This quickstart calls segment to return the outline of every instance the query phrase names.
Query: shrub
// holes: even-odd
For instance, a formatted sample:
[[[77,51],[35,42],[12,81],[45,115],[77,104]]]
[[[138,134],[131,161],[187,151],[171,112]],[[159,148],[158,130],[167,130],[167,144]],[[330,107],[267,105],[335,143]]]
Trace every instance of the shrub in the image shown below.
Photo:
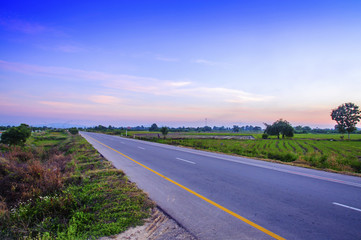
[[[267,133],[263,133],[262,135],[262,139],[268,139],[269,135]]]
[[[59,169],[55,168],[49,168],[49,166],[44,166],[38,161],[33,161],[27,164],[23,163],[10,162],[6,163],[0,163],[0,195],[4,197],[6,202],[9,206],[16,204],[17,201],[25,201],[32,198],[42,195],[46,195],[51,193],[62,187],[62,176]]]
[[[3,155],[11,161],[13,161],[18,162],[16,161],[22,162],[26,162],[35,159],[35,156],[33,152],[32,152],[28,149],[22,148],[18,146],[10,146],[8,149],[7,153]]]

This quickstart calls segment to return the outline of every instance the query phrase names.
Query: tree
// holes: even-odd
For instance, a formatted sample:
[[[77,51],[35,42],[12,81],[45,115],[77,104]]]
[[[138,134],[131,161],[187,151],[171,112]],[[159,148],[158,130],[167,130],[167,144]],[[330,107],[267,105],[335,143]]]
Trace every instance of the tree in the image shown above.
[[[16,127],[12,127],[10,128],[1,135],[1,143],[12,145],[24,145],[26,141],[31,135],[31,128],[26,124],[21,124],[20,126]]]
[[[165,140],[167,133],[168,135],[169,129],[167,127],[162,127],[160,130]]]
[[[356,127],[357,123],[360,121],[361,117],[361,111],[360,111],[358,106],[352,103],[344,103],[337,108],[332,110],[331,115],[332,120],[335,120],[337,124],[334,129],[338,130],[341,134],[347,132],[348,134],[348,139],[350,139],[350,133],[354,132],[357,128]]]
[[[158,131],[159,129],[156,123],[153,123],[149,129],[149,131]]]
[[[211,132],[212,130],[212,128],[208,126],[204,126],[206,127],[203,127],[203,131],[206,132]]]
[[[236,125],[233,125],[232,131],[235,132],[239,132],[240,131],[240,127]]]
[[[269,135],[277,136],[279,140],[280,135],[282,135],[282,138],[287,137],[293,137],[294,135],[294,129],[289,122],[285,120],[279,119],[271,125],[265,123],[266,129],[265,128],[265,133]]]
[[[261,132],[262,130],[262,128],[258,126],[255,126],[253,129],[254,132]]]
[[[79,134],[77,133],[79,132],[77,128],[73,127],[74,128],[69,128],[69,132],[73,135]]]

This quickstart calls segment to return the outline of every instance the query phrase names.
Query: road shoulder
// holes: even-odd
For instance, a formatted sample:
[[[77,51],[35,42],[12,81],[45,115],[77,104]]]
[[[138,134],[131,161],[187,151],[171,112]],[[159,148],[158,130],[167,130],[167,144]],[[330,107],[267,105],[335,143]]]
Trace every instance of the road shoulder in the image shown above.
[[[111,236],[105,237],[100,238],[99,240],[121,240],[125,239],[132,240],[168,240],[172,239],[187,240],[196,240],[196,238],[190,233],[164,212],[156,206],[153,210],[152,216],[146,220],[144,225],[131,228],[124,232],[118,235]]]

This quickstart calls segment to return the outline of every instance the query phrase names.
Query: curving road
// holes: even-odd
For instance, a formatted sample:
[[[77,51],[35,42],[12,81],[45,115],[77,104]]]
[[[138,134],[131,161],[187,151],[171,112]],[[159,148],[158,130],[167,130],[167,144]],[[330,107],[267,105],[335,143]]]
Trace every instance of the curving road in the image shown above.
[[[149,194],[156,203],[179,223],[199,239],[338,239],[361,239],[361,178],[267,162],[246,158],[213,153],[113,136],[86,132],[80,134],[118,168],[123,170],[133,182]]]

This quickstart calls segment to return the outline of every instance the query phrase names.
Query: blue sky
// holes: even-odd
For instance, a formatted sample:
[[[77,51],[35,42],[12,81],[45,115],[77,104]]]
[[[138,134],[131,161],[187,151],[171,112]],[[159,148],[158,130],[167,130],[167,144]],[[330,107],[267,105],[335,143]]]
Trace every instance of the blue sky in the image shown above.
[[[353,102],[360,106],[361,64],[361,1],[355,1],[137,1],[130,1],[56,1],[10,1],[3,3],[0,12],[0,124],[18,124],[22,122],[33,124],[44,124],[54,122],[92,125],[97,124],[121,126],[149,125],[155,122],[159,125],[178,126],[203,126],[207,117],[209,125],[260,125],[264,122],[270,123],[282,117],[295,125],[309,125],[315,127],[333,127],[330,111],[345,102]]]

